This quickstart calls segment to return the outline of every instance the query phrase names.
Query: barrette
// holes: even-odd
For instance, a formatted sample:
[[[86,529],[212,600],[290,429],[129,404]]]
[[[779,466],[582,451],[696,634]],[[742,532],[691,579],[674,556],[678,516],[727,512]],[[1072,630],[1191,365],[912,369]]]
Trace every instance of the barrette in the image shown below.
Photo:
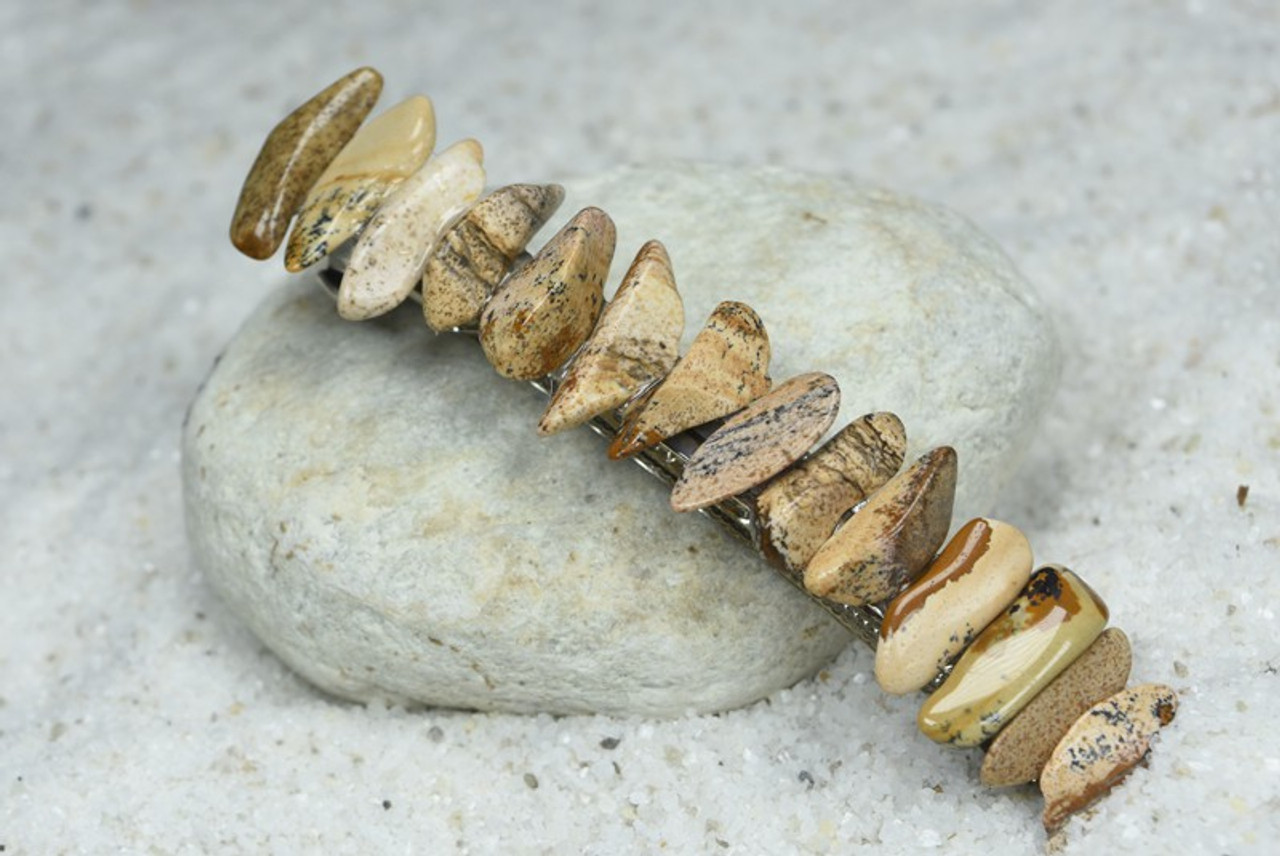
[[[1129,685],[1132,653],[1124,632],[1111,626],[1105,602],[1078,574],[1058,564],[1035,567],[1028,539],[1010,523],[980,517],[964,523],[948,540],[959,464],[955,450],[943,445],[905,463],[906,429],[892,412],[866,413],[821,442],[835,424],[841,393],[834,377],[814,370],[775,384],[769,374],[771,344],[763,321],[751,307],[731,300],[718,304],[683,355],[678,349],[686,320],[670,257],[656,238],[641,246],[608,303],[602,294],[615,251],[616,229],[607,212],[586,206],[533,254],[525,248],[564,201],[555,184],[517,184],[486,192],[482,148],[465,139],[437,153],[432,102],[415,95],[364,124],[383,87],[379,72],[361,67],[335,82],[289,115],[270,133],[245,182],[231,225],[232,244],[254,259],[267,259],[284,245],[287,270],[313,269],[346,320],[370,319],[417,300],[431,330],[473,336],[500,376],[530,383],[549,399],[535,430],[544,437],[584,425],[606,439],[610,459],[629,459],[670,486],[672,512],[700,511],[753,548],[770,566],[874,650],[874,677],[885,693],[926,693],[917,717],[918,729],[933,742],[984,750],[979,779],[990,788],[1038,782],[1045,801],[1042,822],[1049,832],[1105,794],[1145,757],[1155,733],[1175,716],[1177,694],[1162,684]]]

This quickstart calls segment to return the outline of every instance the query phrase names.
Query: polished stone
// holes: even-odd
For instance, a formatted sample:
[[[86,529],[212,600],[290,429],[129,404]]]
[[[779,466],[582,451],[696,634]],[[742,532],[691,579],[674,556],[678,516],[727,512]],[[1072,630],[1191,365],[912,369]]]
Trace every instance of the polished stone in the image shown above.
[[[642,246],[613,298],[606,307],[593,334],[570,365],[538,424],[539,435],[549,435],[581,424],[621,405],[648,383],[664,377],[675,364],[684,327],[684,310],[667,252],[659,241],[650,241]]]
[[[255,259],[266,259],[273,254],[284,240],[288,226],[312,186],[343,147],[350,140],[372,108],[382,90],[382,76],[375,70],[367,67],[358,69],[341,78],[303,104],[275,126],[266,139],[243,185],[230,228],[231,241],[240,251]]]
[[[1117,693],[1091,707],[1077,719],[1054,749],[1040,777],[1040,787],[1045,799],[1043,822],[1047,831],[1054,831],[1072,814],[1086,807],[1107,793],[1145,757],[1153,736],[1175,717],[1178,702],[1175,690],[1161,684],[1143,684]]]
[[[834,378],[820,371],[797,376],[776,387],[728,419],[702,443],[690,457],[672,491],[670,502],[674,511],[685,512],[709,506],[761,484],[793,463],[811,449],[833,424],[840,405],[840,389]]]
[[[298,272],[320,261],[363,228],[372,217],[388,193],[425,163],[434,148],[436,126],[432,102],[424,96],[412,96],[374,118],[357,131],[311,188],[298,214],[286,245],[285,266],[289,271]]]
[[[865,415],[850,423],[810,456],[772,480],[759,493],[756,504],[761,527],[761,547],[766,555],[782,564],[794,574],[800,575],[812,557],[831,535],[842,516],[889,480],[901,467],[906,447],[906,437],[901,421],[892,413],[880,412]]]
[[[429,159],[418,171],[401,183],[382,205],[361,234],[350,256],[338,293],[338,312],[346,320],[364,320],[387,313],[405,300],[419,282],[427,260],[445,231],[479,198],[484,186],[483,150],[478,142],[468,139],[457,143]]]
[[[1084,652],[1103,630],[1109,613],[1097,594],[1075,574],[1059,565],[1047,565],[1034,572],[1023,593],[979,635],[956,663],[947,680],[923,704],[917,718],[920,731],[933,740],[963,747],[977,746],[993,736],[1056,677]]]
[[[932,450],[882,486],[815,554],[804,571],[804,585],[811,593],[853,606],[882,602],[898,593],[924,570],[946,538],[950,523],[956,483],[957,457],[953,448],[945,446]]]
[[[716,307],[686,353],[662,382],[631,410],[609,449],[609,457],[615,460],[633,455],[667,438],[737,411],[769,390],[770,343],[763,322],[752,308],[740,302],[724,301]]]
[[[520,380],[540,378],[559,368],[590,336],[603,306],[603,287],[615,249],[616,229],[608,214],[596,207],[583,208],[547,243],[529,263],[513,274],[487,304],[480,317],[480,342],[490,364],[504,377]]]
[[[1055,747],[1077,718],[1094,704],[1124,689],[1129,678],[1132,662],[1132,650],[1127,637],[1121,629],[1113,627],[1104,631],[1081,656],[1033,698],[995,737],[988,746],[980,769],[981,783],[991,787],[1004,787],[1036,781]]]
[[[422,279],[423,309],[426,325],[437,331],[475,326],[485,305],[521,256],[528,243],[560,206],[565,192],[559,185],[514,184],[502,187],[480,200],[462,220],[448,232],[428,261]]]
[[[875,656],[875,674],[881,689],[892,694],[903,694],[924,688],[943,666],[955,659],[994,618],[1006,609],[1028,582],[1033,568],[1033,554],[1028,540],[1017,528],[999,521],[978,517],[963,526],[917,581],[891,601],[884,614]]]

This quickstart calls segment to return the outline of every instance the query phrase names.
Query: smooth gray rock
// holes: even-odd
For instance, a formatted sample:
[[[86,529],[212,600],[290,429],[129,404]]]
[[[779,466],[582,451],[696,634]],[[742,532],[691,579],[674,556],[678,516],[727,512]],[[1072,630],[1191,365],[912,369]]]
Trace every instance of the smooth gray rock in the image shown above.
[[[189,537],[195,561],[237,614],[289,665],[324,690],[355,700],[383,698],[486,710],[631,713],[657,716],[739,707],[810,674],[850,641],[846,631],[706,518],[670,512],[666,488],[632,464],[608,462],[602,441],[584,428],[540,441],[534,432],[544,401],[529,385],[500,380],[468,337],[430,335],[412,303],[384,319],[358,324],[338,320],[331,299],[307,276],[269,295],[230,344],[193,404],[183,439],[183,473]],[[567,185],[568,199],[543,239],[585,204],[599,205],[615,217],[619,238],[609,295],[643,240],[657,236],[669,249],[687,309],[686,346],[719,300],[741,299],[758,310],[772,336],[774,380],[815,369],[841,381],[845,402],[837,427],[869,410],[893,409],[905,422],[913,455],[941,442],[957,446],[961,461],[956,523],[984,510],[1015,466],[1056,384],[1059,357],[1045,311],[1004,255],[962,217],[851,181],[784,172],[682,164],[622,170]]]

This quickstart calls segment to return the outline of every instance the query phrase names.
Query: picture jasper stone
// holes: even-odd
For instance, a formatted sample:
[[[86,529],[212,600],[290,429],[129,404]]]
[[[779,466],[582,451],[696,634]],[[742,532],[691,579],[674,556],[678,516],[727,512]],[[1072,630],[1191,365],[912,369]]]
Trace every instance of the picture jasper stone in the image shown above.
[[[761,549],[768,557],[779,559],[794,574],[800,575],[812,557],[831,535],[843,515],[890,479],[901,466],[906,446],[905,431],[899,418],[892,413],[880,412],[865,415],[847,425],[813,454],[775,478],[760,491],[756,504],[761,527]]]
[[[1121,629],[1113,627],[1104,631],[1083,654],[1038,694],[996,735],[987,748],[980,771],[981,783],[991,787],[1002,787],[1032,782],[1038,779],[1054,748],[1076,719],[1095,703],[1125,688],[1132,666],[1132,651],[1127,637]]]
[[[548,374],[563,365],[591,334],[603,306],[603,287],[615,249],[616,233],[614,223],[604,211],[590,206],[578,212],[529,263],[515,273],[485,307],[480,318],[480,342],[491,365],[504,377],[528,381]]]
[[[1046,565],[1034,573],[1023,592],[966,650],[943,685],[929,697],[918,713],[918,728],[930,739],[963,747],[977,746],[993,736],[1088,647],[1102,632],[1109,613],[1098,595],[1074,573],[1058,565]]]
[[[956,483],[957,461],[955,450],[944,445],[929,452],[881,487],[815,554],[804,572],[804,588],[816,595],[854,606],[882,602],[900,591],[922,572],[945,540],[950,523]]]
[[[769,390],[770,343],[763,322],[748,305],[727,300],[718,305],[683,357],[661,383],[630,412],[609,450],[609,457],[615,460],[629,456],[688,429],[734,413]]]
[[[1157,684],[1145,684],[1118,693],[1092,706],[1074,723],[1053,751],[1040,777],[1040,787],[1045,799],[1043,821],[1046,831],[1053,832],[1072,814],[1084,808],[1110,791],[1147,753],[1151,738],[1174,718],[1177,707],[1177,695],[1170,687]]]
[[[285,254],[285,268],[297,272],[318,262],[363,228],[390,191],[424,164],[435,146],[436,126],[432,102],[424,96],[413,96],[379,115],[362,127],[338,154],[308,193],[289,236]]]
[[[234,213],[230,230],[231,242],[244,254],[259,260],[269,258],[284,240],[289,222],[298,210],[308,192],[330,163],[356,132],[378,98],[383,84],[382,76],[373,68],[358,69],[339,79],[288,115],[270,132],[246,178]]]
[[[921,577],[887,606],[880,630],[880,639],[875,652],[875,676],[884,692],[903,694],[924,688],[944,666],[958,656],[980,632],[1014,600],[1030,578],[1033,565],[1032,548],[1025,537],[1015,526],[981,517],[964,524]]]
[[[825,373],[814,372],[797,376],[778,386],[733,416],[707,438],[691,456],[673,489],[669,503],[676,512],[685,512],[702,508],[743,492],[765,481],[797,460],[823,436],[834,421],[840,405],[840,391],[835,379]]]
[[[659,241],[649,241],[641,248],[587,343],[574,359],[554,393],[538,425],[538,434],[549,435],[581,424],[624,403],[647,384],[665,376],[675,364],[684,327],[684,310],[667,252]]]

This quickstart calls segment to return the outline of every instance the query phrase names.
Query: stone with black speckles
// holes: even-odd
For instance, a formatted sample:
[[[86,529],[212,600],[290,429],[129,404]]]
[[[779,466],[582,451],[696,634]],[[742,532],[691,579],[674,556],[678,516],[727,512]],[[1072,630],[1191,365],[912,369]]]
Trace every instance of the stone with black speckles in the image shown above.
[[[956,484],[957,456],[953,448],[944,446],[931,450],[876,491],[856,513],[822,545],[804,570],[804,586],[813,594],[850,605],[877,603],[892,597],[920,575],[945,540],[950,524]]]
[[[890,479],[902,465],[906,446],[906,436],[900,419],[892,413],[880,412],[865,415],[847,425],[813,454],[769,482],[759,493],[756,504],[761,526],[761,547],[768,557],[780,560],[793,574],[800,575],[812,557],[834,531],[841,517]]]
[[[317,263],[362,229],[374,215],[382,201],[393,189],[425,163],[434,148],[436,125],[432,101],[419,95],[410,97],[384,112],[362,127],[338,154],[308,193],[289,236],[284,261],[286,269],[297,272]]]
[[[792,378],[756,400],[729,419],[708,437],[691,456],[673,490],[669,501],[676,512],[697,510],[741,493],[764,482],[796,461],[822,437],[834,422],[840,405],[840,392],[836,380],[826,373],[812,372]]]
[[[1125,688],[1132,666],[1132,650],[1127,637],[1121,629],[1113,627],[1104,631],[1082,655],[1031,700],[996,736],[987,747],[980,771],[981,783],[990,787],[1012,786],[1037,780],[1055,747],[1077,718],[1094,704]]]
[[[339,152],[353,136],[374,105],[382,89],[382,77],[375,69],[365,67],[357,69],[336,81],[287,116],[268,135],[243,185],[230,228],[231,241],[241,252],[255,259],[268,259],[283,242],[290,221],[297,212],[309,190]]]
[[[1143,684],[1117,693],[1091,707],[1077,719],[1053,750],[1040,776],[1040,787],[1046,803],[1042,819],[1046,830],[1052,832],[1061,826],[1070,815],[1086,807],[1109,792],[1145,757],[1153,736],[1174,718],[1177,708],[1177,694],[1170,687],[1158,684]]]
[[[565,372],[538,425],[539,435],[549,435],[581,424],[624,403],[647,384],[666,375],[675,364],[684,327],[684,311],[668,254],[660,241],[649,241],[641,247],[611,302],[605,308],[596,329]]]
[[[485,305],[521,256],[528,243],[560,206],[565,194],[560,185],[515,184],[502,187],[482,199],[444,237],[427,263],[422,282],[424,320],[436,332],[452,329],[470,327],[476,324]]]
[[[587,207],[578,212],[525,266],[511,276],[487,304],[480,316],[480,341],[488,361],[502,376],[518,380],[530,380],[545,376],[563,365],[591,334],[603,306],[603,287],[615,249],[616,229],[609,215],[596,207]]]
[[[959,659],[945,682],[926,701],[916,717],[919,730],[932,740],[962,747],[977,746],[993,736],[1089,647],[1104,629],[1109,611],[1099,596],[1078,576],[1060,565],[1046,565],[1035,572],[1018,598],[982,632]]]
[[[978,517],[962,526],[919,579],[890,602],[885,611],[875,655],[875,675],[882,691],[899,695],[924,688],[936,676],[940,669],[958,656],[988,624],[1009,606],[1027,584],[1033,568],[1033,554],[1028,540],[1015,526],[996,520]]]
[[[361,234],[352,251],[339,288],[338,313],[346,320],[364,320],[387,313],[403,302],[418,283],[428,259],[441,237],[479,198],[484,186],[483,150],[478,142],[468,139],[457,143],[429,159],[418,171],[401,183],[385,201]]]
[[[671,436],[735,412],[767,392],[771,384],[768,374],[771,348],[765,328],[757,313],[745,304],[726,300],[716,307],[686,353],[662,382],[632,408],[608,452],[610,458],[615,460],[631,456]]]

